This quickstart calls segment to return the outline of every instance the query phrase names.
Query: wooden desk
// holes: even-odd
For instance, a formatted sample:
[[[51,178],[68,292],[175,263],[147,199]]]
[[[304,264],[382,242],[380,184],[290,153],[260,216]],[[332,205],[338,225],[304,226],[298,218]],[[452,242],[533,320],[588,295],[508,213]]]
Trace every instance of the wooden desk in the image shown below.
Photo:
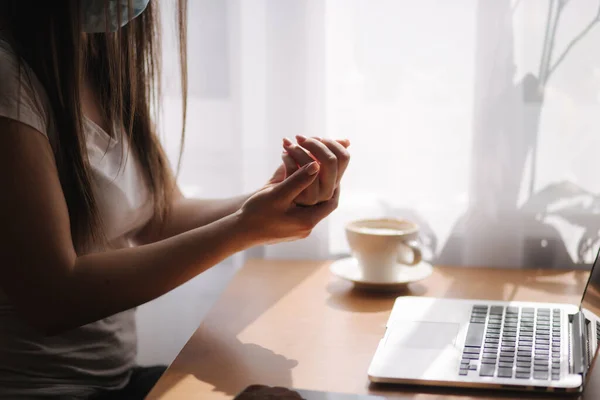
[[[392,398],[429,399],[541,398],[535,395],[455,389],[370,385],[367,378],[367,368],[385,329],[385,325],[397,293],[386,294],[357,291],[351,285],[332,276],[328,269],[329,262],[275,261],[256,260],[248,262],[237,275],[201,325],[150,394],[149,399],[230,399],[248,385],[258,383],[274,386],[351,393],[373,393]],[[546,301],[578,303],[588,275],[585,271],[518,270],[456,267],[437,267],[433,275],[426,280],[411,285],[401,294],[453,298],[476,298],[496,300]],[[582,399],[600,399],[600,368],[595,368],[591,382]]]

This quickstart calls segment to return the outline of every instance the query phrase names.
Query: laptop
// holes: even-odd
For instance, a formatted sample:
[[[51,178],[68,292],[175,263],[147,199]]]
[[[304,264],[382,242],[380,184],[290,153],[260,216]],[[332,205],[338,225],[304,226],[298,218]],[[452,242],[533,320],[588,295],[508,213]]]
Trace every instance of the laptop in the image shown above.
[[[597,255],[579,305],[551,303],[447,299],[420,297],[397,297],[387,324],[385,334],[379,344],[368,370],[369,380],[376,382],[439,386],[505,389],[510,390],[530,390],[561,393],[582,391],[589,373],[599,352],[600,329],[600,263]]]

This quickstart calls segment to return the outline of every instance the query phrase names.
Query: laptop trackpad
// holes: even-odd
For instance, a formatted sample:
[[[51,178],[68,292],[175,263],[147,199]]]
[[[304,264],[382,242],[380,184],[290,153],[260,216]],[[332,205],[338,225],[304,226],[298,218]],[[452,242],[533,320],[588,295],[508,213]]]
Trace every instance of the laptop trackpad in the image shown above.
[[[459,332],[460,324],[452,323],[424,322],[413,321],[415,322],[398,322],[392,329],[387,339],[386,346],[396,346],[408,348],[425,349],[442,349],[449,345],[453,345]]]
[[[414,379],[425,380],[448,379],[449,373],[456,374],[457,363],[460,359],[460,353],[454,345],[459,332],[460,324],[454,323],[422,322],[413,321],[413,322],[398,321],[388,328],[387,339],[384,346],[372,366],[372,373],[376,376],[392,377],[400,379]]]

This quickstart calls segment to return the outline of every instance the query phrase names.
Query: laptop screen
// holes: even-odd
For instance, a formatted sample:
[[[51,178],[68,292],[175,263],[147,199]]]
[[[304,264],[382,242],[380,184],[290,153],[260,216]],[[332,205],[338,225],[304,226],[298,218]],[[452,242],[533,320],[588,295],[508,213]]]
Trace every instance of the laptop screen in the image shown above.
[[[590,365],[593,365],[594,358],[598,357],[599,349],[598,343],[600,342],[600,270],[599,251],[591,271],[586,288],[583,295],[580,307],[586,319],[589,342],[588,354],[589,354]]]

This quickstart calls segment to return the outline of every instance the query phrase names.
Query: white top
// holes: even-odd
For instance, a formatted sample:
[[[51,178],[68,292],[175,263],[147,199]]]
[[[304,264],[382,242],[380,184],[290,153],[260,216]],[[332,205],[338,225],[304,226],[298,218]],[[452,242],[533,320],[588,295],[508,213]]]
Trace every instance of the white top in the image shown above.
[[[22,322],[5,294],[0,289],[0,399],[35,398],[50,394],[61,397],[87,397],[100,389],[121,388],[128,382],[130,369],[135,363],[137,344],[134,309],[124,312],[53,337],[45,337],[32,330]],[[85,119],[84,130],[91,167],[94,190],[101,218],[109,240],[115,248],[130,247],[129,237],[152,217],[153,207],[133,153],[128,155],[129,147],[127,142],[119,143],[89,119]],[[58,133],[53,130],[52,113],[45,93],[40,83],[30,71],[31,80],[19,75],[17,59],[8,44],[0,39],[0,116],[22,122],[32,127],[47,138],[52,146]],[[36,99],[40,102],[43,110],[38,110]]]

